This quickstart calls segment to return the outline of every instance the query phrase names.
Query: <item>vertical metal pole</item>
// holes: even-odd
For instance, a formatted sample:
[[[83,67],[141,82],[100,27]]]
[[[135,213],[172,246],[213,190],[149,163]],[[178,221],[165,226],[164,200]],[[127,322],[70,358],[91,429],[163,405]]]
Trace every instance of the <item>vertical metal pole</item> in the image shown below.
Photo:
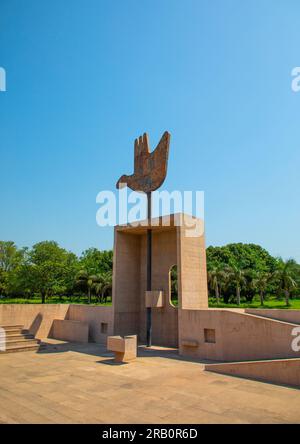
[[[152,231],[150,227],[152,215],[151,212],[151,192],[148,192],[147,195],[148,217],[147,240],[147,291],[152,291]],[[152,311],[151,307],[147,307],[146,311],[147,327],[147,347],[151,347],[152,339]]]

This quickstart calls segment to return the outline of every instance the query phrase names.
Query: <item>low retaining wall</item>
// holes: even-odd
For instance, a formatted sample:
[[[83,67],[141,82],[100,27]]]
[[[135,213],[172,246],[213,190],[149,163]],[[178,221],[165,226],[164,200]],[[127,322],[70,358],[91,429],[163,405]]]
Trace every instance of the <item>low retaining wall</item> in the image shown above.
[[[55,319],[53,322],[51,336],[52,338],[66,341],[73,342],[87,343],[89,339],[89,327],[88,323],[78,321],[64,320],[59,320]]]
[[[240,312],[228,310],[209,309],[207,310],[179,310],[179,348],[180,354],[197,358],[220,361],[242,361],[264,359],[291,358],[300,357],[300,352],[293,351],[292,346],[292,342],[295,337],[291,334],[296,325],[285,322],[260,317]]]
[[[93,342],[102,343],[106,343],[106,339],[108,335],[113,335],[114,333],[113,310],[112,306],[93,306],[81,305],[70,305],[67,314],[66,319],[71,320],[79,321],[88,323],[89,327],[89,340]]]
[[[35,335],[36,338],[40,339],[47,338],[51,333],[52,324],[54,319],[65,319],[69,306],[68,304],[0,304],[0,325],[24,325],[24,328],[29,330],[31,334]]]
[[[269,318],[283,321],[298,324],[300,324],[300,310],[284,309],[245,309],[246,314],[247,313],[252,314]]]
[[[92,306],[64,304],[0,304],[0,325],[24,325],[24,328],[29,330],[37,339],[44,339],[48,337],[53,337],[53,320],[62,320],[79,321],[87,324],[89,329],[89,340],[94,342],[105,343],[108,335],[113,335],[113,308],[110,306]]]
[[[236,363],[214,364],[209,364],[205,366],[205,370],[217,373],[248,378],[272,383],[283,384],[300,387],[300,359],[290,359],[288,360],[260,361]]]

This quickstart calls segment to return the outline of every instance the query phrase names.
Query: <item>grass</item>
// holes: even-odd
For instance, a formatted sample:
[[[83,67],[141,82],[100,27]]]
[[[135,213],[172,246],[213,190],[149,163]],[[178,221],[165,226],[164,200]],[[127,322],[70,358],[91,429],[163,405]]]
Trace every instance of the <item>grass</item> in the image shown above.
[[[55,296],[46,299],[46,304],[80,304],[87,305],[88,301],[87,297],[81,296],[75,296],[71,298],[64,296],[61,297]],[[0,298],[0,304],[41,304],[41,298],[37,296],[34,296],[29,299],[21,298]],[[112,303],[110,298],[109,297],[106,303],[101,303],[97,302],[96,298],[92,297],[91,305],[104,306],[111,306]]]
[[[215,300],[210,298],[209,301],[209,307],[214,308],[254,308],[277,309],[296,309],[300,310],[300,298],[294,299],[290,299],[290,306],[287,307],[284,300],[279,300],[271,297],[266,300],[263,307],[260,304],[260,300],[255,300],[251,303],[242,302],[239,306],[233,303],[227,304],[224,303],[216,304]],[[87,305],[88,301],[87,297],[83,296],[75,296],[71,298],[64,296],[60,297],[54,296],[47,299],[46,302],[48,304],[80,304]],[[37,296],[34,296],[29,299],[21,298],[0,298],[0,304],[41,304],[41,298]],[[104,306],[111,306],[111,299],[110,297],[106,303],[102,303],[97,302],[94,296],[92,299],[91,305]],[[178,301],[172,300],[173,305],[178,306]]]
[[[226,304],[224,303],[216,304],[215,300],[209,299],[209,307],[214,308],[249,308],[272,309],[296,309],[300,310],[300,298],[294,299],[290,299],[290,306],[286,306],[285,302],[284,300],[272,299],[270,298],[264,302],[262,307],[259,300],[255,300],[251,303],[247,303],[243,302],[238,306],[237,304]]]

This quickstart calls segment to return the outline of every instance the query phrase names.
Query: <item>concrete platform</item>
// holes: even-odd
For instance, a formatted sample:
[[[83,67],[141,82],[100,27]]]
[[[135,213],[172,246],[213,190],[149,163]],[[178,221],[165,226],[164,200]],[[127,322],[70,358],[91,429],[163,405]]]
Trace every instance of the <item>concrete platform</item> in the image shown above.
[[[275,384],[279,384],[292,386],[300,389],[300,358],[294,359],[282,359],[262,361],[250,361],[213,364],[209,364],[205,366],[206,370],[222,374],[248,378]]]
[[[300,423],[300,391],[296,389],[211,373],[204,371],[205,362],[198,362],[179,357],[176,350],[157,347],[151,350],[139,347],[139,359],[129,364],[114,364],[113,354],[106,351],[105,347],[97,344],[71,344],[47,339],[47,348],[39,352],[32,352],[0,355],[0,382],[0,423]]]

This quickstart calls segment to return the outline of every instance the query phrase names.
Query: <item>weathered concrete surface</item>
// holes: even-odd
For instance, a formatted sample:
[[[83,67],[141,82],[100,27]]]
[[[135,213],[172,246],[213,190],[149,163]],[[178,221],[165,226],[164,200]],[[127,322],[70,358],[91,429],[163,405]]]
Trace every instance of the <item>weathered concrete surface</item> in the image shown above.
[[[55,339],[67,341],[72,342],[87,343],[89,338],[89,327],[88,323],[79,321],[69,320],[60,320],[54,319],[52,327],[51,337]]]
[[[209,364],[205,366],[205,370],[218,373],[229,375],[256,379],[262,381],[300,387],[300,359],[290,359],[286,360],[253,361],[247,362],[240,362],[217,364]]]
[[[0,304],[0,325],[13,325],[20,324],[38,339],[43,339],[52,336],[53,321],[56,319],[61,320],[65,319],[83,322],[89,324],[89,339],[94,342],[106,343],[107,335],[113,335],[113,308],[110,306],[89,306],[78,304],[4,304]]]
[[[202,221],[186,215],[178,214],[151,220],[152,232],[152,289],[164,291],[164,307],[152,309],[152,340],[153,344],[168,346],[178,346],[178,309],[171,304],[170,297],[170,270],[172,266],[177,265],[178,273],[178,308],[207,308],[208,304],[205,245]],[[121,335],[138,334],[139,342],[146,342],[146,316],[145,303],[146,281],[146,243],[147,221],[143,221],[140,226],[125,225],[115,227],[113,283],[114,334]],[[200,226],[199,235],[194,237],[188,236],[193,228]],[[180,222],[184,224],[179,226]]]
[[[66,319],[73,320],[88,323],[89,327],[89,340],[93,342],[102,343],[106,343],[107,336],[113,334],[113,329],[114,325],[113,318],[113,310],[112,306],[89,306],[87,305],[73,304],[69,306]]]
[[[31,353],[4,355],[0,356],[1,377],[0,382],[0,405],[4,407],[0,409],[0,422],[5,423],[300,423],[300,390],[206,372],[203,364],[180,359],[175,351],[164,349],[149,350],[139,349],[139,358],[131,363],[122,365],[114,364],[112,353],[107,353],[104,346],[96,344],[81,345],[63,344],[59,346],[53,345],[42,353]]]
[[[131,336],[127,336],[123,337],[117,336],[109,336],[107,339],[107,350],[114,352],[116,362],[127,362],[136,359],[137,355],[137,338],[136,334]]]
[[[259,316],[275,319],[297,324],[300,324],[300,310],[284,309],[251,309],[247,308],[246,310],[245,308],[245,313],[253,314]]]
[[[292,350],[292,342],[295,337],[291,334],[297,325],[289,323],[247,314],[237,311],[217,309],[210,309],[208,310],[179,310],[179,344],[180,354],[205,359],[209,359],[223,361],[239,361],[265,359],[290,358],[300,357],[300,351],[297,352]],[[215,342],[207,342],[205,339],[205,330],[215,330]],[[183,341],[194,340],[198,342],[198,347],[193,347],[185,346]]]
[[[146,291],[145,294],[145,307],[158,308],[162,308],[164,305],[164,298],[165,296],[163,291],[159,290],[152,290],[150,291]]]
[[[52,324],[54,319],[65,319],[69,306],[68,304],[0,304],[0,325],[13,325],[20,324],[38,339],[47,338],[51,332]]]

